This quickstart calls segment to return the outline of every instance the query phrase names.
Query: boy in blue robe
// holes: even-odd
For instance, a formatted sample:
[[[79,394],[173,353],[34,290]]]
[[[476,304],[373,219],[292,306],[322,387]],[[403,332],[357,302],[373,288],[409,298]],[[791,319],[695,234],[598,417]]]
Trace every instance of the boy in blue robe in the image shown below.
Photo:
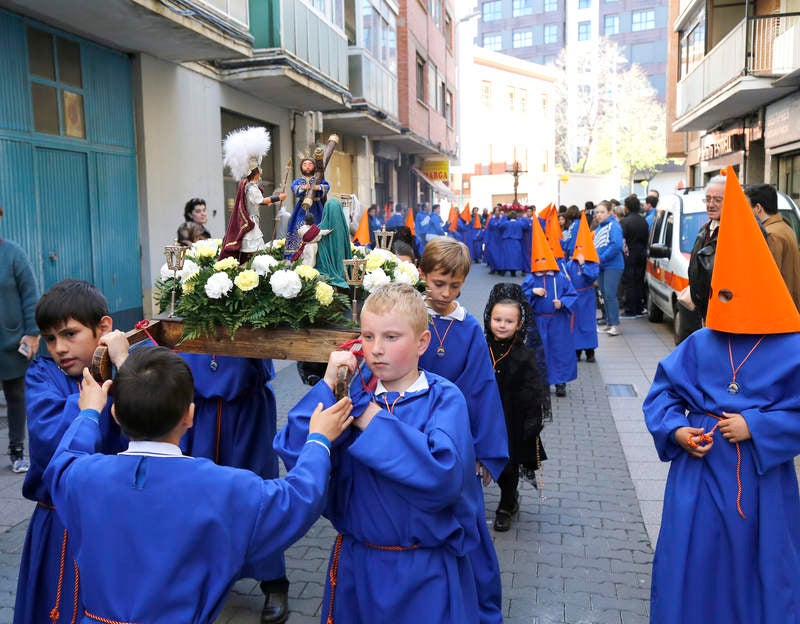
[[[670,462],[661,526],[653,564],[651,596],[651,622],[661,624],[714,622],[760,624],[787,624],[797,622],[800,611],[800,500],[793,459],[800,451],[800,395],[797,388],[797,372],[800,367],[800,318],[732,169],[728,167],[706,326],[691,335],[659,364],[652,386],[642,408],[660,458]]]
[[[79,404],[80,413],[67,430],[44,475],[58,513],[73,538],[82,586],[82,624],[101,622],[211,623],[219,612],[230,589],[238,576],[250,576],[260,564],[301,537],[319,516],[330,471],[330,443],[352,422],[350,401],[346,398],[324,412],[317,406],[295,466],[285,479],[264,480],[249,471],[219,466],[209,460],[183,456],[177,443],[194,420],[193,381],[187,363],[164,347],[143,347],[134,349],[120,367],[113,383],[114,403],[111,414],[131,440],[127,450],[114,456],[93,453],[101,441],[100,428],[111,382],[99,386],[85,369]]]
[[[473,483],[475,463],[465,401],[458,388],[440,376],[418,369],[418,359],[430,342],[424,299],[411,286],[395,283],[377,288],[365,301],[361,315],[361,333],[364,358],[378,385],[366,384],[367,375],[358,369],[349,388],[357,418],[333,450],[333,474],[324,514],[338,531],[328,571],[320,621],[347,624],[418,624],[425,621],[440,624],[476,624],[478,620],[476,592],[468,553],[477,546],[477,500]],[[290,411],[287,426],[276,436],[275,447],[288,467],[294,464],[308,432],[308,418],[317,404],[333,405],[338,368],[344,364],[352,371],[357,369],[355,356],[349,351],[332,352],[324,378]]]
[[[78,591],[77,569],[72,561],[76,551],[74,542],[54,510],[54,503],[49,486],[43,479],[43,474],[63,434],[78,414],[78,394],[83,368],[90,365],[95,350],[106,338],[113,326],[106,299],[98,289],[88,282],[77,280],[65,280],[54,285],[40,298],[35,311],[35,318],[50,357],[41,357],[31,363],[26,376],[27,419],[29,436],[31,465],[23,485],[23,496],[37,503],[29,523],[21,559],[14,613],[14,624],[47,623],[53,615],[56,622],[71,622],[77,617]],[[98,432],[98,451],[114,453],[124,449],[125,443],[118,426],[106,417]],[[120,349],[109,351],[115,365],[121,361]],[[121,350],[123,354],[127,351],[127,340]],[[101,408],[107,416],[108,406]]]
[[[480,545],[470,555],[478,592],[482,624],[502,622],[502,586],[498,560],[486,522],[481,481],[486,485],[500,476],[508,460],[508,442],[501,400],[481,323],[456,301],[471,266],[469,252],[463,243],[444,238],[432,241],[426,247],[419,264],[420,274],[428,286],[427,302],[431,318],[429,328],[433,336],[427,349],[420,359],[421,368],[442,376],[456,384],[466,398],[476,462],[473,486],[479,501],[479,517]]]
[[[599,258],[585,217],[581,215],[573,225],[577,225],[576,232],[571,239],[572,246],[571,259],[566,264],[566,271],[577,293],[577,299],[573,307],[573,331],[574,347],[576,351],[576,359],[580,360],[582,351],[586,351],[586,362],[595,362],[595,350],[598,345],[596,315],[597,305],[594,285],[599,275]]]
[[[556,396],[566,396],[566,383],[577,378],[577,364],[573,337],[571,328],[572,310],[577,300],[577,294],[568,277],[560,271],[552,251],[538,222],[533,223],[532,257],[532,272],[521,284],[523,291],[529,299],[544,346],[549,379],[549,383],[556,385]]]
[[[268,360],[183,353],[181,357],[188,363],[195,385],[194,403],[195,407],[193,427],[188,430],[180,442],[181,450],[187,455],[207,458],[219,465],[251,470],[263,479],[273,479],[279,476],[278,459],[271,446],[277,431],[277,413],[275,396],[269,384],[275,373],[272,361]],[[266,598],[261,618],[262,624],[280,624],[288,619],[288,581],[283,553],[277,553],[274,557],[265,561],[254,573]]]
[[[484,261],[490,269],[489,274],[502,273],[503,256],[502,253],[502,231],[507,219],[498,209],[489,219],[484,230]]]

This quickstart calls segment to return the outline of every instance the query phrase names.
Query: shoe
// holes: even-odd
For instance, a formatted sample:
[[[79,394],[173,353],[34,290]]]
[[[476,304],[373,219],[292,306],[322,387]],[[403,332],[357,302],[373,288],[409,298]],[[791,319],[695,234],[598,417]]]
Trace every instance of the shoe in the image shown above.
[[[566,384],[562,383],[563,384],[556,384],[555,389],[555,395],[558,397],[565,397],[566,395]]]
[[[621,320],[622,319],[633,319],[640,318],[640,316],[634,313],[625,313],[620,315]]]
[[[597,321],[597,325],[599,326],[603,326],[607,325],[607,321],[604,319],[598,319]]]
[[[12,472],[18,474],[25,473],[30,469],[30,464],[28,460],[24,459],[24,457],[13,457],[12,460]]]
[[[618,326],[609,326],[608,330],[605,332],[610,336],[618,336],[622,334],[621,330],[619,330]]]
[[[510,530],[511,524],[511,515],[508,511],[502,510],[498,510],[496,514],[493,527],[496,532],[506,532]]]
[[[271,592],[265,595],[265,600],[263,609],[261,615],[261,624],[283,624],[287,622],[289,617],[288,604],[288,593],[281,593]]]
[[[589,350],[586,350],[586,362],[589,363],[595,363],[596,361],[595,357],[595,353],[593,349]]]
[[[580,361],[581,359],[582,350],[576,350],[576,355],[577,361]],[[588,357],[588,351],[587,353],[587,359]]]

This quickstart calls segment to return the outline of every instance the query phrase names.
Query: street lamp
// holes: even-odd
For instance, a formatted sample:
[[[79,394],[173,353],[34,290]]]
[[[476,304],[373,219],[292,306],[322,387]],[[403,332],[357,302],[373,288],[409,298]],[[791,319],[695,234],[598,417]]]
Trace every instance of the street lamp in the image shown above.
[[[559,207],[561,205],[560,196],[561,185],[562,183],[566,184],[570,177],[568,173],[563,173],[558,176],[558,182],[557,203]]]

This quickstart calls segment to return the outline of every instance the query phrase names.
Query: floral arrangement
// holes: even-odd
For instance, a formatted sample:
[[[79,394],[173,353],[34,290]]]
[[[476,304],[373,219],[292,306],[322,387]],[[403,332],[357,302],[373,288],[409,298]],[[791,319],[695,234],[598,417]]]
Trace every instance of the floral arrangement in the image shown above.
[[[420,277],[417,267],[410,262],[402,261],[390,251],[378,248],[371,250],[365,247],[358,247],[354,246],[351,251],[354,257],[366,259],[365,272],[362,287],[368,293],[380,286],[392,282],[406,283],[413,286],[419,291],[424,293],[426,289],[426,284]]]
[[[170,305],[171,293],[175,290],[177,303],[174,313],[183,319],[184,337],[191,338],[213,334],[218,326],[227,327],[232,339],[240,326],[263,328],[288,325],[296,329],[302,326],[344,323],[348,304],[346,296],[336,293],[325,277],[312,267],[283,260],[281,246],[274,245],[263,253],[254,256],[243,265],[233,258],[217,260],[221,239],[209,239],[196,242],[187,253],[183,269],[175,277],[165,264],[162,269],[155,287],[159,311],[163,313]],[[280,260],[273,255],[279,248]]]

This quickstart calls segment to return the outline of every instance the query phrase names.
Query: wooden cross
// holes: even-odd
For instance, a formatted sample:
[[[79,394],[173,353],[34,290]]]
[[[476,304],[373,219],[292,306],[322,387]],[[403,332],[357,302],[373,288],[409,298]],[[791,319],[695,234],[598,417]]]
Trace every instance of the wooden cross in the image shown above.
[[[528,172],[525,170],[521,170],[520,166],[519,161],[514,161],[512,169],[507,169],[507,172],[512,174],[514,178],[514,197],[513,204],[519,204],[518,197],[518,189],[519,179],[520,175]]]

